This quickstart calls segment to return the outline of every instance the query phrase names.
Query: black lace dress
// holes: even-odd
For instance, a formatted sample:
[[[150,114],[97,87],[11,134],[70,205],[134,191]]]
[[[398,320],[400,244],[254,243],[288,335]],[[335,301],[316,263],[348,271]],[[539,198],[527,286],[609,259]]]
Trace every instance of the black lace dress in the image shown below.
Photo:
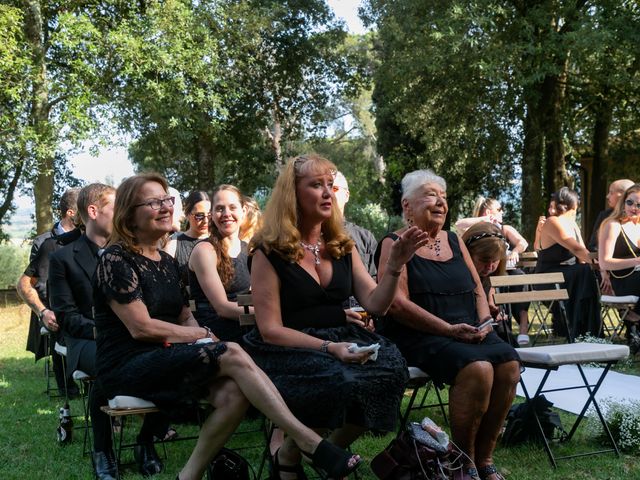
[[[437,385],[452,384],[459,371],[473,361],[486,361],[497,364],[520,359],[514,349],[506,343],[492,330],[479,344],[464,343],[449,337],[431,334],[414,329],[394,320],[392,316],[387,316],[384,320],[383,334],[396,343],[409,365],[417,367],[428,373]],[[477,324],[477,315],[474,289],[476,285],[461,252],[457,235],[447,231],[449,243],[453,252],[452,258],[445,261],[434,261],[415,255],[407,264],[409,299],[424,309],[451,324],[466,323],[472,325]],[[392,233],[387,236],[396,240],[398,236]],[[375,257],[379,258],[379,249]]]
[[[196,274],[193,270],[189,269],[189,282],[191,293],[191,298],[194,300],[196,309],[194,313],[194,316],[200,325],[209,327],[216,336],[224,341],[232,341],[242,344],[243,340],[242,337],[247,331],[239,325],[238,318],[230,319],[219,316],[213,307],[209,302],[201,287]],[[238,294],[248,293],[250,290],[250,274],[248,268],[248,247],[246,242],[241,242],[241,250],[239,254],[236,258],[232,258],[232,262],[234,269],[234,275],[231,284],[225,290],[229,301],[236,302]]]
[[[619,296],[631,295],[640,296],[640,272],[631,268],[620,270],[610,271],[611,282],[614,293]],[[640,249],[627,235],[622,228],[614,247],[613,258],[625,259],[630,258],[635,258],[640,256]],[[640,314],[640,302],[637,302],[634,308],[634,312]]]
[[[275,251],[267,256],[280,280],[280,299],[283,325],[309,334],[315,337],[336,342],[352,342],[362,345],[377,343],[381,345],[376,361],[370,361],[363,365],[342,362],[331,354],[312,349],[285,347],[264,343],[257,329],[245,336],[245,348],[276,385],[293,414],[304,424],[313,428],[338,428],[347,423],[370,429],[389,431],[395,430],[399,405],[408,377],[406,364],[397,348],[385,338],[346,321],[342,303],[352,292],[351,255],[332,260],[333,274],[330,282],[324,289],[298,264],[282,259]]]
[[[538,251],[538,258],[535,273],[563,272],[565,281],[564,285],[570,298],[564,302],[570,332],[573,339],[580,335],[584,335],[588,333],[593,336],[601,335],[601,320],[598,285],[595,273],[588,264],[579,263],[573,254],[560,244],[556,243],[549,247]],[[567,336],[567,329],[563,322],[557,302],[552,307],[554,329],[560,336]],[[538,288],[550,288],[546,284]]]
[[[95,278],[95,318],[97,333],[97,367],[98,377],[108,397],[119,395],[132,395],[152,401],[161,408],[168,409],[206,396],[208,386],[219,370],[218,359],[226,350],[226,344],[222,342],[202,345],[156,343],[137,340],[132,337],[125,325],[109,306],[110,300],[125,305],[137,301],[143,302],[152,318],[175,323],[187,301],[185,289],[180,280],[177,263],[171,256],[161,251],[161,259],[156,261],[128,251],[116,244],[105,250],[99,261]]]

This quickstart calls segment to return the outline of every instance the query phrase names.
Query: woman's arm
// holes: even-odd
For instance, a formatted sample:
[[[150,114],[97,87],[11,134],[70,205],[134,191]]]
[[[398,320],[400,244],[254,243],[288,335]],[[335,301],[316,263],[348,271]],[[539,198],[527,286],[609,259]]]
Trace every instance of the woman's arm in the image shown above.
[[[618,221],[608,221],[600,227],[598,239],[598,258],[599,264],[602,269],[614,271],[633,267],[640,265],[640,257],[622,259],[613,257],[615,245],[617,239],[621,232],[622,226]]]
[[[240,314],[244,313],[244,309],[235,303],[228,300],[225,289],[217,270],[217,255],[213,246],[208,242],[200,242],[193,249],[189,259],[189,267],[195,273],[202,290],[218,315],[224,318],[234,319],[238,319]]]
[[[558,243],[567,249],[583,263],[591,263],[589,252],[581,241],[577,240],[573,235],[573,232],[568,232],[559,217],[550,217],[545,223],[542,229],[542,241],[546,237],[556,243]]]
[[[209,332],[204,328],[197,326],[187,326],[179,325],[157,319],[151,318],[145,304],[140,300],[135,300],[130,303],[121,304],[112,299],[109,303],[112,310],[124,324],[133,338],[137,340],[159,343],[165,342],[174,343],[190,343],[202,338],[207,337]],[[184,320],[186,306],[179,317]]]
[[[399,275],[397,291],[389,311],[395,321],[414,329],[436,335],[450,337],[469,342],[479,341],[480,337],[475,327],[465,324],[452,325],[420,307],[409,299],[408,286],[408,278],[405,268]],[[391,274],[387,266],[390,252],[393,242],[392,238],[385,238],[382,242],[380,258],[378,268],[378,277],[382,282],[387,273]]]
[[[463,235],[465,231],[475,224],[481,222],[489,222],[493,223],[493,217],[489,215],[487,215],[480,217],[472,217],[459,219],[455,224],[456,232],[459,236]]]
[[[403,232],[396,241],[389,239],[390,243],[384,266],[392,274],[380,277],[377,285],[370,277],[355,248],[352,252],[353,289],[357,300],[367,311],[375,315],[385,315],[394,298],[398,283],[399,273],[405,271],[405,265],[411,258],[417,249],[424,245],[428,240],[427,234],[416,227],[411,227]]]
[[[525,252],[528,246],[528,243],[522,235],[512,226],[504,225],[503,229],[506,238],[508,242],[511,246],[511,251],[519,254]]]

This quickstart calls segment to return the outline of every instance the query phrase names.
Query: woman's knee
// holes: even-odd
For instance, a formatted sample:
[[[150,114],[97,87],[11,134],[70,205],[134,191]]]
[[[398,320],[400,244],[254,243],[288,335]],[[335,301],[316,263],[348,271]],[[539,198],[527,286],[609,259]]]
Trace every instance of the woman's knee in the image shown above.
[[[255,367],[255,364],[251,358],[237,343],[231,342],[226,342],[227,350],[220,358],[220,364],[222,368],[245,368],[249,369]]]
[[[484,361],[476,361],[468,364],[458,373],[452,386],[453,389],[459,389],[477,398],[488,397],[491,391],[494,379],[494,373],[492,364]]]
[[[494,370],[495,382],[499,383],[502,385],[508,385],[515,386],[519,382],[520,378],[520,365],[518,361],[514,361],[507,362],[495,365]]]
[[[219,380],[212,385],[211,388],[210,403],[216,408],[230,408],[239,409],[244,411],[248,408],[249,402],[237,383],[232,379],[227,377]]]

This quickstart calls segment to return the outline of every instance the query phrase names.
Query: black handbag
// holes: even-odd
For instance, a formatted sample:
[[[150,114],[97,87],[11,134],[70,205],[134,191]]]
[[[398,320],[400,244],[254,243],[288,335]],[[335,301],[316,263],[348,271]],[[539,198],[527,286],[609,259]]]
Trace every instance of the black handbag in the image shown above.
[[[223,447],[209,465],[209,474],[211,479],[216,480],[251,480],[250,467],[246,459],[234,451]]]

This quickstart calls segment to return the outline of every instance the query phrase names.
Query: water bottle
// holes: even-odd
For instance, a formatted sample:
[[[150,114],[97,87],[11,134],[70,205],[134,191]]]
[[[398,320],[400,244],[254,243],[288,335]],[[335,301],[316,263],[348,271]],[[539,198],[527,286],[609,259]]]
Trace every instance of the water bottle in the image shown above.
[[[70,414],[70,408],[68,402],[66,402],[59,412],[59,425],[57,429],[57,439],[59,444],[63,445],[67,444],[71,442],[73,437],[73,421]]]

